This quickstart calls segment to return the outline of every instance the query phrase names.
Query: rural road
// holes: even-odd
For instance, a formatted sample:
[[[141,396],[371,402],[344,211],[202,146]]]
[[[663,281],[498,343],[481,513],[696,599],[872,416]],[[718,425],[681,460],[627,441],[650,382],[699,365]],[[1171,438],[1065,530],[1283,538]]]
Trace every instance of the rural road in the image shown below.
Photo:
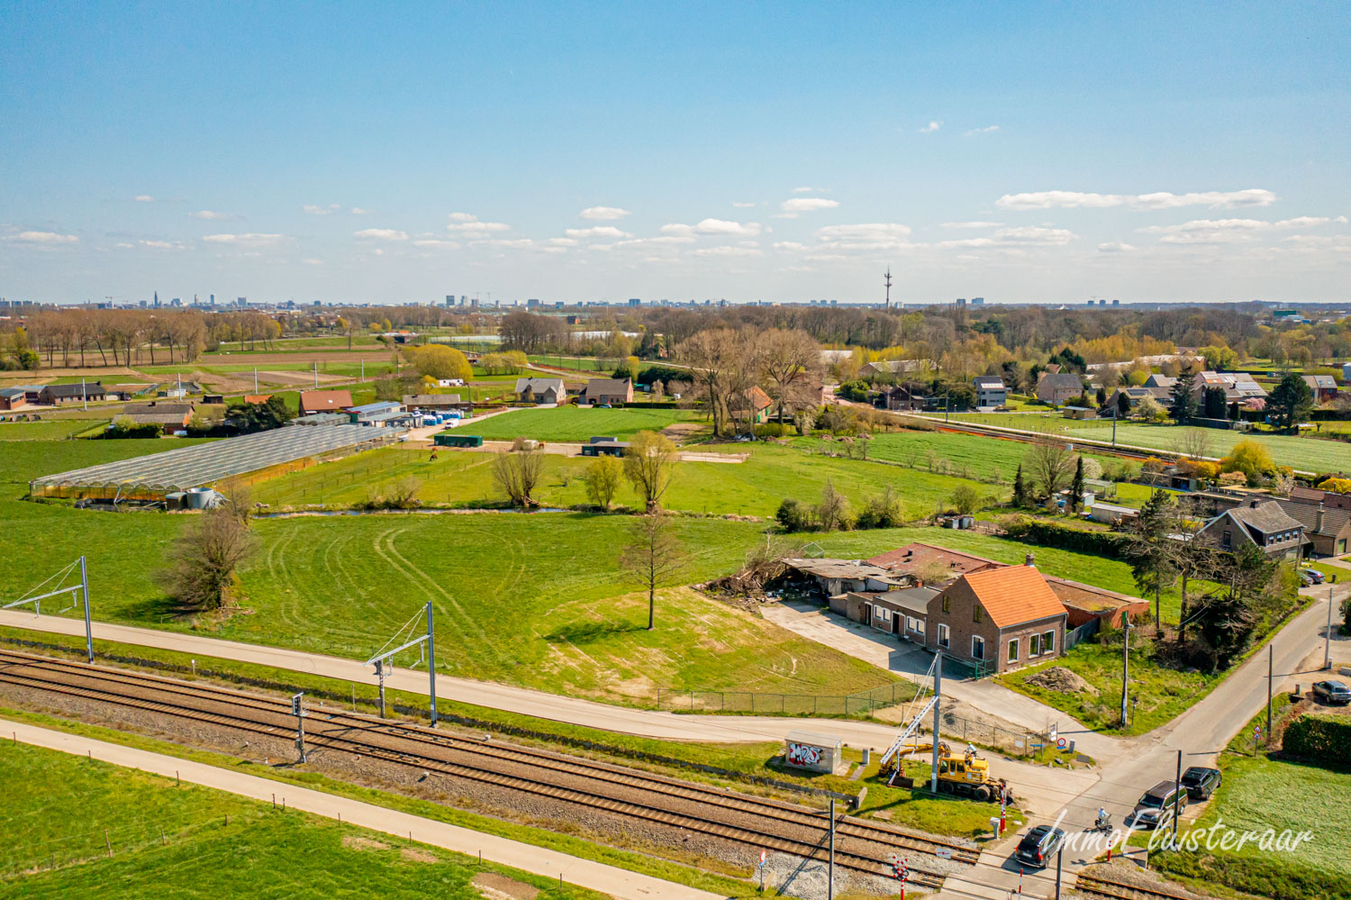
[[[482,853],[482,859],[627,900],[651,900],[658,897],[679,900],[719,900],[723,896],[539,847],[325,793],[188,760],[16,722],[5,723],[16,741],[106,762],[196,784],[259,801],[283,803],[287,807],[402,838],[472,856]]]

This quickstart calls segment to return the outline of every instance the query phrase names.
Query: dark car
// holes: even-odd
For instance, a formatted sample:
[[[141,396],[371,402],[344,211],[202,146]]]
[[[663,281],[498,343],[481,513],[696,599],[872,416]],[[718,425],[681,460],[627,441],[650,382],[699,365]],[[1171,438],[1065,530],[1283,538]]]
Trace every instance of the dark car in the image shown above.
[[[1147,791],[1135,807],[1129,817],[1131,826],[1138,828],[1155,828],[1163,826],[1171,822],[1175,809],[1179,813],[1187,808],[1188,802],[1188,792],[1186,787],[1172,781],[1162,781]]]
[[[1222,780],[1222,773],[1218,769],[1203,767],[1190,767],[1183,773],[1181,783],[1186,788],[1190,799],[1201,801],[1207,800],[1220,785]]]
[[[1314,684],[1312,689],[1315,697],[1330,705],[1346,705],[1351,702],[1351,689],[1341,682],[1334,680],[1328,680]]]
[[[1038,825],[1023,837],[1015,853],[1015,858],[1020,862],[1040,868],[1045,868],[1050,862],[1054,854],[1064,841],[1065,834],[1063,830],[1047,825]]]

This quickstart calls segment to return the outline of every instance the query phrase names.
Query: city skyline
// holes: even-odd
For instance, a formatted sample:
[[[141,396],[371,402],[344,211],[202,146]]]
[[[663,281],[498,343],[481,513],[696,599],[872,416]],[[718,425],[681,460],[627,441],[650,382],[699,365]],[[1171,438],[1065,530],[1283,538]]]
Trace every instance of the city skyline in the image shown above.
[[[448,293],[571,302],[630,298],[881,302],[883,268],[892,267],[894,303],[920,304],[983,295],[990,302],[1080,303],[1094,295],[1134,302],[1343,301],[1351,262],[1347,8],[1331,4],[1063,10],[975,4],[936,10],[915,6],[549,6],[415,11],[396,20],[358,4],[238,12],[235,8],[10,7],[1,41],[11,74],[0,89],[0,112],[9,124],[0,155],[0,296],[59,303],[215,294],[274,302],[430,302]]]

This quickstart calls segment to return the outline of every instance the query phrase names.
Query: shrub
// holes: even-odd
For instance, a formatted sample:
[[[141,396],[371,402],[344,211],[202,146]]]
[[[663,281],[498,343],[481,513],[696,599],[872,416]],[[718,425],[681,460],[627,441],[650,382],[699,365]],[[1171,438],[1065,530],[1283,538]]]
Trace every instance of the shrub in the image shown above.
[[[1222,473],[1241,472],[1250,485],[1256,485],[1260,477],[1274,472],[1276,468],[1273,460],[1266,446],[1254,440],[1245,439],[1236,443],[1229,453],[1221,459],[1220,468]]]
[[[811,510],[799,501],[792,498],[787,498],[780,504],[775,517],[782,529],[786,532],[801,532],[811,530],[813,525]]]
[[[1285,753],[1299,758],[1340,767],[1351,766],[1351,720],[1315,715],[1303,715],[1290,724],[1284,733],[1283,748]]]
[[[882,494],[870,497],[865,502],[857,517],[856,526],[861,529],[892,528],[899,527],[904,524],[903,514],[899,499],[888,485]]]

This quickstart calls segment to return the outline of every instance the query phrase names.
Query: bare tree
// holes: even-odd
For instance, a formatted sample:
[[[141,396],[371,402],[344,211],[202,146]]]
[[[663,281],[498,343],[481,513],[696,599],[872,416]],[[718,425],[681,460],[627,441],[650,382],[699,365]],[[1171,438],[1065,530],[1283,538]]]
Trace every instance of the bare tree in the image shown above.
[[[650,431],[637,432],[631,440],[624,459],[624,471],[626,476],[643,499],[647,510],[654,510],[658,505],[673,476],[678,453],[674,444],[661,434]]]
[[[1023,464],[1039,498],[1043,500],[1051,497],[1069,485],[1075,470],[1075,455],[1065,440],[1051,434],[1044,434],[1032,443],[1025,456]]]
[[[648,631],[655,628],[655,590],[673,582],[686,565],[683,546],[674,532],[672,517],[668,514],[655,510],[634,518],[629,532],[629,542],[622,550],[619,557],[620,570],[632,581],[646,588],[649,595],[649,614]]]
[[[236,569],[253,551],[254,543],[249,527],[247,499],[242,499],[234,504],[222,504],[192,519],[168,553],[166,565],[158,574],[158,580],[168,595],[186,610],[210,610],[222,608],[231,602],[231,593],[237,585]]]
[[[718,436],[723,432],[725,413],[725,399],[728,393],[728,384],[738,363],[735,357],[738,349],[734,334],[730,329],[720,328],[697,332],[677,348],[677,356],[692,367],[692,378],[697,391],[709,405],[714,435]]]
[[[538,451],[528,451],[514,452],[504,450],[498,452],[493,461],[492,472],[494,480],[514,506],[527,507],[537,504],[532,495],[542,476],[545,462],[543,454]]]
[[[1210,456],[1211,447],[1208,429],[1197,427],[1179,428],[1179,435],[1174,442],[1174,448],[1176,452],[1187,459],[1200,462]]]

